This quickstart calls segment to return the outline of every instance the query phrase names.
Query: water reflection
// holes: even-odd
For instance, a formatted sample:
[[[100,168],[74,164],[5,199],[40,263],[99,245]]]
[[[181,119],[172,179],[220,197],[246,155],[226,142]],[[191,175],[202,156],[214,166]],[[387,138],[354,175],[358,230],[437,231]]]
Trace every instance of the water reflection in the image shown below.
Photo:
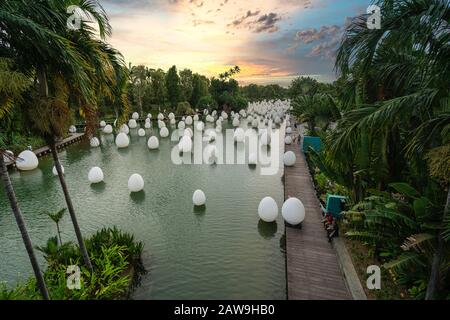
[[[93,190],[95,194],[100,194],[104,192],[106,188],[106,183],[102,182],[99,183],[93,184],[90,185],[90,186],[92,190]]]
[[[130,194],[130,198],[132,199],[134,203],[138,204],[142,204],[145,200],[145,191],[139,191],[141,192],[132,193]]]
[[[204,206],[195,206],[193,207],[193,211],[197,216],[201,216],[205,214],[206,210],[206,205],[202,205]]]
[[[259,220],[258,225],[258,231],[262,238],[263,237],[265,239],[270,239],[274,237],[277,232],[278,228],[278,226],[276,222],[269,223],[262,221],[264,220]]]

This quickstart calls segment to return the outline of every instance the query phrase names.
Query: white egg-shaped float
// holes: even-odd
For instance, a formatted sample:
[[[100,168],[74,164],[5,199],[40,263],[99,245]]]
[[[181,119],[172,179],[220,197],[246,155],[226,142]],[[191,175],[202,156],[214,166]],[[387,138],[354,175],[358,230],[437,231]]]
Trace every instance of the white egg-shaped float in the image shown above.
[[[142,176],[136,173],[132,175],[131,175],[128,181],[128,188],[130,191],[131,192],[139,192],[143,190],[145,184],[143,179]]]
[[[135,119],[130,119],[128,123],[128,127],[132,129],[138,128],[137,127],[137,123]]]
[[[175,116],[173,112],[169,113],[168,117],[169,119],[170,120],[175,119]]]
[[[58,172],[57,171],[56,166],[53,166],[52,172],[54,176],[58,176]],[[63,175],[65,172],[65,170],[63,166],[61,164],[61,168]]]
[[[298,225],[304,221],[305,217],[305,208],[302,202],[297,198],[292,197],[285,201],[282,207],[282,215],[285,221],[289,224],[294,226]]]
[[[106,126],[106,122],[102,120],[100,123],[100,127],[104,128]]]
[[[284,142],[285,140],[285,144],[288,145],[292,144],[293,141],[291,136],[286,136]]]
[[[147,116],[147,118],[152,119],[152,115],[150,112]]]
[[[159,121],[160,119],[161,121],[164,120],[164,115],[161,113],[159,113],[157,117]]]
[[[178,129],[185,129],[185,122],[184,121],[180,121],[178,124]]]
[[[96,137],[94,137],[90,139],[90,146],[94,148],[99,147],[100,145],[100,140]]]
[[[138,120],[140,116],[139,113],[135,112],[132,114],[132,119],[137,120]]]
[[[167,138],[169,135],[169,131],[167,127],[162,127],[164,128],[161,128],[160,132],[160,136],[163,138]]]
[[[126,133],[124,134],[128,135],[130,130],[129,131],[129,127],[125,124],[124,124],[120,127],[119,132],[122,133]]]
[[[234,141],[238,143],[243,143],[245,140],[245,131],[241,128],[237,128],[234,133]]]
[[[257,154],[255,153],[250,153],[249,155],[248,164],[251,165],[257,165]]]
[[[151,136],[149,139],[147,144],[149,149],[152,150],[158,149],[159,147],[159,141],[157,137],[155,136]]]
[[[186,125],[190,126],[191,125],[193,124],[193,120],[191,116],[187,116],[189,117],[186,117],[185,121]]]
[[[269,223],[273,222],[277,219],[278,215],[278,206],[275,200],[271,197],[266,197],[261,200],[261,201],[258,207],[258,214],[261,219],[262,220]]]
[[[72,124],[69,128],[69,133],[73,133],[72,134],[77,132],[77,130],[75,126],[73,125]]]
[[[293,133],[292,132],[292,128],[291,127],[287,127],[286,129],[286,133],[289,134]]]
[[[138,136],[140,137],[144,137],[146,134],[145,130],[141,128],[138,130]]]
[[[193,118],[194,122],[199,121],[199,117],[196,113],[196,116],[195,114]]]
[[[116,137],[115,142],[118,148],[124,148],[128,147],[130,143],[130,139],[129,139],[128,135],[123,132],[120,132]]]
[[[206,197],[205,193],[201,190],[196,190],[193,194],[192,200],[194,205],[197,206],[201,206],[205,205],[206,201]]]
[[[113,131],[113,129],[111,125],[106,125],[103,129],[103,133],[107,134],[111,134]]]
[[[146,122],[144,125],[145,129],[150,129],[152,125],[151,126],[151,122]]]
[[[88,179],[91,184],[94,184],[102,182],[104,179],[104,175],[102,169],[98,167],[94,167],[92,168],[91,168],[88,174]]]
[[[38,159],[34,152],[33,152],[29,150],[25,150],[19,154],[17,159],[16,160],[16,167],[20,170],[24,171],[28,171],[36,169],[38,167],[39,163]]]
[[[292,151],[288,151],[284,154],[283,159],[285,167],[286,166],[294,166],[296,162],[296,156],[294,152]]]

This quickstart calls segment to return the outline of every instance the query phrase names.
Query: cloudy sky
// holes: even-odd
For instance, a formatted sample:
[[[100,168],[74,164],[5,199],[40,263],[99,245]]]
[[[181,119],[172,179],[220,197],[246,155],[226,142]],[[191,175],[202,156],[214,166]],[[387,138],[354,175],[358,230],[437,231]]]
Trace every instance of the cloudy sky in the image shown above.
[[[293,77],[300,75],[311,75],[323,81],[335,80],[333,69],[335,51],[340,39],[346,19],[365,12],[371,0],[99,0],[109,15],[113,30],[113,35],[110,42],[122,52],[127,62],[135,64],[143,64],[149,67],[166,69],[175,64],[179,69],[188,68],[208,76],[215,76],[235,65],[239,65],[243,72],[236,78],[243,84],[252,82],[261,84],[274,83],[287,85]]]

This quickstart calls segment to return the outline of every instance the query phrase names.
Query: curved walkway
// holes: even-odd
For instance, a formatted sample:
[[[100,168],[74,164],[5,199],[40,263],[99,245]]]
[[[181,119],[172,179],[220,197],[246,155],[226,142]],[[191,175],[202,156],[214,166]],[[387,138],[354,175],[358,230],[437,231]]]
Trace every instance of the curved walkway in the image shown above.
[[[285,167],[284,181],[285,185],[285,199],[292,197],[298,197],[303,202],[306,212],[306,217],[301,229],[286,226],[287,288],[289,300],[337,300],[352,299],[348,289],[335,252],[332,245],[328,241],[327,235],[321,222],[322,218],[320,205],[315,192],[305,157],[302,153],[298,144],[292,144],[285,147],[287,151],[292,151],[296,154],[297,160],[296,165],[292,167]],[[298,135],[294,130],[293,136]]]

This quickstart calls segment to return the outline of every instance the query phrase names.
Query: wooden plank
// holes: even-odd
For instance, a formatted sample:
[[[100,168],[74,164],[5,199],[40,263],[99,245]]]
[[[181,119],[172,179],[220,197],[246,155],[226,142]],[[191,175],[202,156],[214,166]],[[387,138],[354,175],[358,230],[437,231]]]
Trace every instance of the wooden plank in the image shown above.
[[[319,202],[316,195],[305,157],[300,151],[300,146],[296,144],[286,145],[286,151],[293,151],[298,159],[294,167],[285,167],[285,199],[292,197],[297,197],[303,202],[306,212],[306,217],[301,229],[286,226],[287,284],[288,300],[340,300],[351,299],[343,274],[340,268],[336,254],[326,235],[322,222],[322,216]],[[298,135],[298,131],[293,131],[293,135]]]

